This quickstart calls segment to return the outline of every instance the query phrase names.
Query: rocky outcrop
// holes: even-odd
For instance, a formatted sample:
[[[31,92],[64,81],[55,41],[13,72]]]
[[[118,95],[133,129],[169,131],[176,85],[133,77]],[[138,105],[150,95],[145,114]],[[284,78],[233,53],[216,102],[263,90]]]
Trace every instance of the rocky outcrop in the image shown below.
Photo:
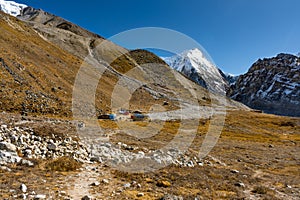
[[[231,90],[229,92],[229,96],[233,99],[241,102],[252,108],[261,110],[268,113],[291,116],[300,116],[300,112],[299,108],[300,102],[299,95],[300,97],[300,58],[296,56],[288,54],[280,54],[273,58],[266,58],[262,60],[260,59],[255,63],[252,66],[246,74],[240,76],[235,84],[231,86]]]

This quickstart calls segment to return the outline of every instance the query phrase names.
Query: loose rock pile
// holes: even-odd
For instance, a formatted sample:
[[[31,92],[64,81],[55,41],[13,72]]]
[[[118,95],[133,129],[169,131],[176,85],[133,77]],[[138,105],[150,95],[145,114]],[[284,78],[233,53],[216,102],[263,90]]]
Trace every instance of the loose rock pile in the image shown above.
[[[167,151],[158,150],[152,151],[129,146],[123,143],[113,144],[109,142],[94,141],[88,141],[84,140],[80,141],[71,137],[61,137],[53,135],[39,136],[33,129],[26,127],[21,127],[3,124],[0,127],[0,166],[3,167],[10,163],[16,163],[30,166],[34,166],[30,159],[51,159],[66,156],[71,157],[80,162],[91,162],[109,163],[116,166],[120,164],[131,164],[129,163],[145,160],[149,160],[153,163],[163,166],[169,165],[171,164],[182,167],[189,167],[202,166],[210,163],[204,163],[196,157],[190,157],[176,149],[170,149]]]
[[[81,162],[87,161],[89,157],[88,152],[84,145],[79,142],[72,139],[71,137],[63,138],[52,135],[53,136],[46,136],[42,137],[35,134],[35,133],[31,128],[17,127],[9,127],[3,123],[0,127],[0,165],[4,166],[10,163],[16,163],[25,164],[31,166],[34,164],[26,159],[44,159],[55,158],[65,156],[70,156],[77,160]]]
[[[170,149],[167,151],[158,150],[152,151],[151,150],[146,153],[143,151],[137,151],[140,149],[137,147],[132,147],[122,143],[119,143],[115,145],[108,142],[100,142],[95,144],[87,144],[90,150],[91,160],[103,163],[110,163],[115,166],[122,164],[128,164],[132,162],[135,163],[139,160],[143,163],[143,160],[150,160],[157,163],[159,165],[169,165],[171,164],[182,167],[195,167],[196,165],[203,166],[204,163],[196,157],[190,157],[186,155],[178,149]]]

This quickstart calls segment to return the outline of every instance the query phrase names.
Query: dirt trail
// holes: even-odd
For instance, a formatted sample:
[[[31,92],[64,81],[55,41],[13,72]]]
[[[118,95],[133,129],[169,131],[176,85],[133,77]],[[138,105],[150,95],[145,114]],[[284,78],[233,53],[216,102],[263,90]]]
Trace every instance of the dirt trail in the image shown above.
[[[94,195],[91,195],[90,190],[92,186],[91,185],[91,184],[96,182],[99,175],[94,171],[92,170],[97,166],[91,165],[84,165],[82,171],[77,174],[74,176],[68,178],[69,180],[65,182],[72,184],[67,193],[68,193],[71,198],[75,200],[79,200],[83,197],[87,195],[88,196],[93,196],[94,198]]]
[[[102,199],[104,200],[109,199],[113,199],[115,194],[118,189],[118,185],[119,185],[118,181],[111,179],[112,175],[109,169],[100,164],[83,164],[82,171],[77,174],[70,177],[69,176],[65,183],[72,183],[66,187],[68,187],[67,194],[74,200],[81,200],[81,198],[85,196],[89,196],[93,199]]]

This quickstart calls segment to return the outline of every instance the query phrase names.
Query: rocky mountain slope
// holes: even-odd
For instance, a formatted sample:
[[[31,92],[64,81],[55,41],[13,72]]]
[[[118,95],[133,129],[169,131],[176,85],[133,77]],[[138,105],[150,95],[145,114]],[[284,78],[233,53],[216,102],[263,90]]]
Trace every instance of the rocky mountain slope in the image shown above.
[[[78,58],[63,50],[57,46],[44,40],[31,26],[21,21],[2,12],[0,12],[0,64],[0,83],[1,87],[0,106],[0,111],[17,112],[25,114],[35,113],[36,114],[67,116],[71,116],[71,102],[72,86],[78,69],[82,61]]]
[[[188,50],[178,55],[170,57],[164,58],[165,62],[174,69],[180,72],[203,87],[208,89],[211,91],[219,93],[224,93],[228,85],[227,81],[220,71],[212,62],[207,59],[201,50],[194,48],[196,49]]]
[[[29,7],[25,7],[17,19],[1,12],[1,34],[0,38],[1,50],[0,63],[1,71],[2,91],[0,109],[7,111],[28,114],[33,113],[66,116],[71,116],[71,102],[74,82],[78,71],[86,62],[87,57],[92,60],[96,66],[101,67],[105,70],[101,79],[94,74],[88,77],[86,81],[100,81],[97,87],[95,106],[97,114],[111,112],[111,96],[118,81],[123,77],[128,81],[127,85],[137,84],[141,87],[132,95],[130,109],[148,110],[154,102],[162,104],[166,101],[170,102],[166,109],[174,109],[180,102],[189,102],[193,99],[190,92],[180,84],[178,79],[184,82],[188,81],[185,77],[174,73],[162,60],[150,52],[142,50],[130,51],[113,43],[70,22],[46,12]],[[190,89],[195,90],[201,105],[211,104],[207,99],[214,98],[217,103],[219,98],[209,95],[206,90],[194,83],[188,82]],[[141,69],[140,65],[145,63],[157,63],[156,67],[150,66]],[[243,106],[229,100],[230,106],[243,108]],[[91,87],[84,89],[81,96],[86,96],[85,91],[90,91]],[[123,97],[121,95],[116,97],[118,101],[122,101]],[[164,80],[156,74],[164,74]]]
[[[295,116],[300,116],[300,75],[300,57],[288,54],[280,54],[272,58],[259,59],[256,63],[255,62],[246,74],[240,76],[234,85],[232,85],[229,94],[230,97],[247,105],[252,108],[262,110],[265,112],[282,115]]]

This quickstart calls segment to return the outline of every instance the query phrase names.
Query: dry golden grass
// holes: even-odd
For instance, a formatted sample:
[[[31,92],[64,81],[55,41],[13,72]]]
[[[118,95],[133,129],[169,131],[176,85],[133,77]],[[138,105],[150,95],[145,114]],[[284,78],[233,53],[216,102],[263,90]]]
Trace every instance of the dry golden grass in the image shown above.
[[[45,167],[47,170],[56,171],[64,172],[75,171],[81,167],[81,164],[72,158],[68,157],[61,157],[54,160],[50,161],[48,161],[45,165]]]
[[[269,189],[263,186],[257,186],[251,191],[258,194],[267,194],[268,190]]]
[[[165,65],[166,63],[160,58],[154,54],[148,51],[140,49],[136,49],[138,50],[134,50],[130,51],[130,56],[140,65],[152,63]]]
[[[107,129],[114,130],[118,129],[118,124],[117,126],[116,122],[109,120],[98,120],[99,126],[104,129]]]
[[[135,199],[138,191],[148,194],[148,190],[156,192],[157,196],[151,196],[155,199],[158,199],[166,193],[173,194],[184,197],[184,199],[194,198],[198,196],[205,199],[241,199],[246,198],[244,190],[250,190],[251,195],[260,194],[262,199],[280,199],[275,189],[284,193],[289,193],[287,188],[283,186],[282,182],[288,183],[295,187],[299,186],[300,182],[294,178],[300,176],[299,169],[297,168],[300,158],[297,154],[299,147],[300,132],[299,131],[299,118],[282,117],[278,116],[244,111],[228,111],[226,118],[226,122],[219,141],[210,154],[228,165],[226,166],[221,165],[190,168],[180,168],[171,166],[152,173],[142,174],[131,174],[114,171],[113,175],[127,182],[136,181],[145,186],[139,190],[131,190],[125,193],[127,198]],[[161,142],[166,145],[176,135],[180,122],[178,121],[165,123],[160,133],[146,140],[138,140],[133,137],[129,137],[123,134],[116,135],[113,141],[121,141],[128,144],[153,149],[157,149],[161,147]],[[200,120],[197,134],[190,150],[190,155],[196,155],[210,124],[210,120]],[[155,184],[160,180],[164,180],[172,183],[171,187],[162,189]],[[139,122],[134,124],[144,127],[149,124],[146,122]],[[235,175],[229,171],[232,169],[237,169],[241,172]],[[239,182],[243,182],[246,186],[246,188],[235,186]],[[131,126],[132,122],[128,122],[127,126]]]
[[[28,110],[37,114],[45,114],[65,116],[70,116],[70,107],[72,86],[77,71],[82,61],[71,55],[52,44],[45,41],[30,27],[17,19],[1,13],[0,28],[1,34],[0,36],[1,56],[7,66],[15,73],[11,74],[0,64],[2,83],[2,94],[0,98],[1,104],[0,109],[14,112],[18,112]],[[62,88],[55,91],[51,89],[55,87]],[[20,29],[14,28],[19,26]],[[33,97],[37,94],[37,98]]]
[[[277,116],[273,115],[261,114],[253,112],[241,111],[234,111],[228,113],[222,137],[226,138],[230,138],[232,140],[250,141],[263,143],[267,142],[274,143],[283,143],[289,140],[296,142],[300,142],[299,132],[300,134],[300,128],[299,124],[300,122],[299,118],[293,118]]]

